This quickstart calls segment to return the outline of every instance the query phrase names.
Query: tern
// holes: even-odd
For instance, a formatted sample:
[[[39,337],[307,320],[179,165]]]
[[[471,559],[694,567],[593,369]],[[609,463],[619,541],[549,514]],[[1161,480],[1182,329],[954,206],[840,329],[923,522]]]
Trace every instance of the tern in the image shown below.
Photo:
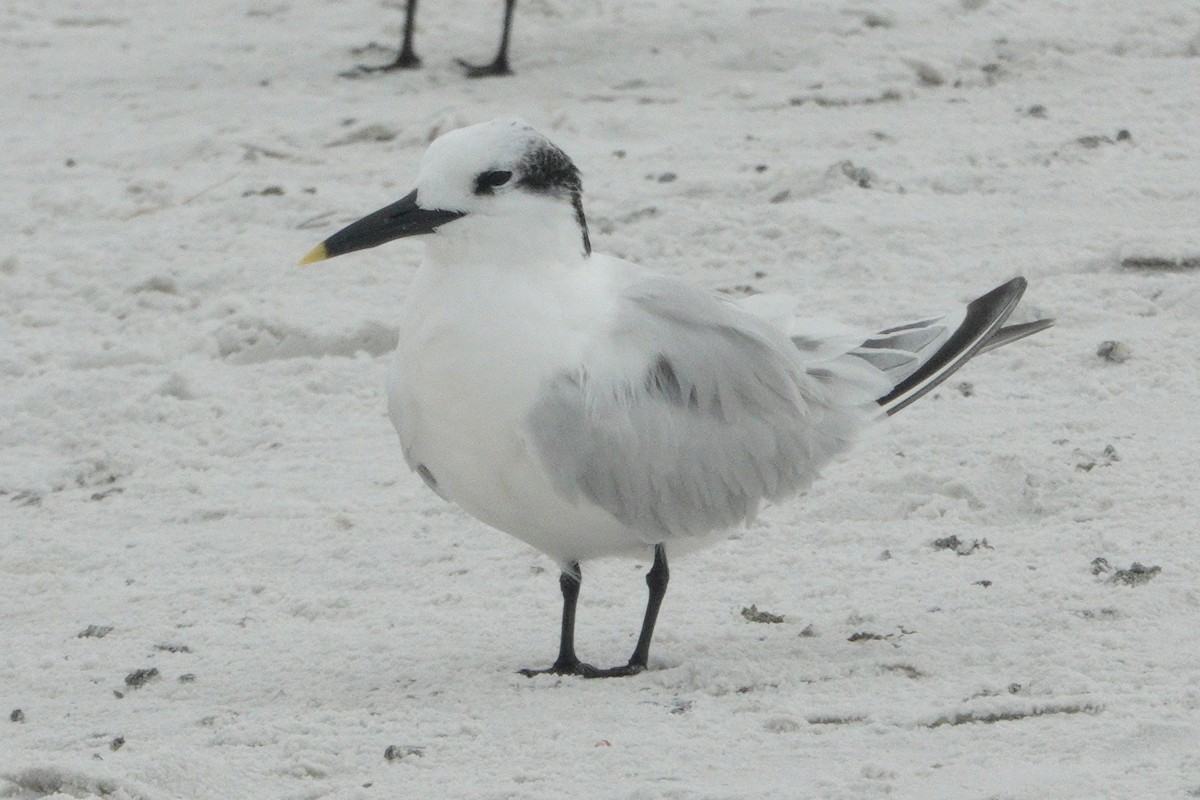
[[[651,639],[669,578],[668,555],[696,549],[754,517],[762,502],[779,502],[809,487],[821,467],[850,446],[863,428],[920,398],[975,355],[1045,329],[1052,319],[1004,327],[1027,285],[1019,276],[950,313],[857,335],[849,328],[799,318],[764,295],[738,301],[592,250],[583,206],[580,171],[565,153],[524,121],[504,118],[448,132],[429,145],[411,193],[331,235],[300,262],[310,263],[418,235],[426,245],[424,259],[400,308],[399,341],[389,381],[389,411],[407,463],[432,490],[490,526],[515,536],[553,559],[561,569],[562,613],[559,654],[550,668],[521,672],[598,677],[630,676],[647,669]],[[627,664],[599,669],[577,658],[574,642],[576,604],[582,579],[580,563],[595,558],[652,553],[648,601],[637,645]]]

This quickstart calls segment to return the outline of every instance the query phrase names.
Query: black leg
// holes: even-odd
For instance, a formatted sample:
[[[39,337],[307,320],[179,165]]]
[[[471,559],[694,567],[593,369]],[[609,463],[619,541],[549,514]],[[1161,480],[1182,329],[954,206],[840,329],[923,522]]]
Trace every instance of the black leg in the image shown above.
[[[519,672],[528,677],[543,674],[584,674],[595,669],[589,665],[582,664],[575,654],[574,637],[576,607],[581,584],[581,572],[579,564],[576,562],[571,565],[571,570],[562,572],[560,576],[560,586],[563,598],[563,606],[559,656],[552,667],[540,670],[523,669]]]
[[[623,666],[584,673],[584,677],[594,678],[631,676],[638,674],[647,668],[650,645],[659,612],[669,580],[669,570],[663,544],[655,546],[654,562],[646,577],[649,593],[647,605],[641,630],[636,647],[628,663]]]
[[[366,72],[393,71],[399,69],[411,69],[420,67],[422,61],[415,53],[413,45],[414,21],[418,0],[408,0],[401,48],[395,60],[385,65],[372,67],[360,65],[359,70]]]
[[[471,64],[461,59],[456,59],[457,63],[465,68],[467,76],[471,78],[512,75],[508,59],[508,50],[513,16],[516,0],[505,0],[505,10],[501,41],[499,51],[491,64],[479,66]]]
[[[669,582],[669,570],[664,546],[660,544],[655,547],[654,562],[646,577],[649,593],[648,601],[638,642],[628,664],[608,669],[599,669],[579,661],[575,653],[574,643],[575,612],[581,580],[578,563],[572,565],[573,572],[564,571],[559,579],[564,601],[559,656],[552,667],[541,670],[523,669],[521,674],[531,677],[541,674],[571,674],[589,678],[623,677],[639,674],[647,668],[650,646],[659,611]]]
[[[630,666],[638,666],[643,669],[647,667],[649,650],[657,618],[669,581],[669,569],[663,545],[659,544],[655,549],[655,557],[653,565],[645,578],[649,589],[649,596],[642,629],[634,652],[630,660]]]

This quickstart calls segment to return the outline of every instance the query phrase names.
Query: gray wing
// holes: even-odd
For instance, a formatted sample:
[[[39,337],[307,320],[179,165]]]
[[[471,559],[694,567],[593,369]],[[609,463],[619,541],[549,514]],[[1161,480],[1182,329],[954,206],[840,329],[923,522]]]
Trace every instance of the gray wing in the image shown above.
[[[807,365],[800,350],[781,332],[728,302],[670,278],[646,278],[625,289],[614,323],[596,350],[597,358],[553,379],[530,415],[530,436],[535,449],[564,496],[593,502],[651,541],[724,529],[753,517],[762,500],[777,500],[808,486],[821,466],[845,447],[865,419],[863,407],[879,395],[866,387],[847,403],[852,379],[826,361]]]

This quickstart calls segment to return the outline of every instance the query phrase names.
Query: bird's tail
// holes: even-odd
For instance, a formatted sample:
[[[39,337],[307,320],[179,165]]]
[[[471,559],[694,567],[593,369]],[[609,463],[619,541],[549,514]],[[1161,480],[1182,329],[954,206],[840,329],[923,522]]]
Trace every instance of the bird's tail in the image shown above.
[[[971,302],[964,308],[944,316],[907,323],[880,331],[849,352],[882,371],[892,383],[892,389],[876,401],[886,415],[894,414],[936,387],[975,355],[1010,343],[1050,327],[1054,320],[1047,319],[1005,327],[1004,323],[1017,305],[1027,285],[1025,278],[1017,277]]]

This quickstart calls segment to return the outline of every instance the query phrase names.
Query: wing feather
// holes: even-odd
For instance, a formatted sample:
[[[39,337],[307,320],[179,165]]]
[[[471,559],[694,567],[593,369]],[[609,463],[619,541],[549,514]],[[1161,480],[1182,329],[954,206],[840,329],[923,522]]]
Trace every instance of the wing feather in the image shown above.
[[[551,380],[531,413],[529,430],[533,447],[563,495],[600,506],[650,541],[709,532],[753,518],[762,500],[776,500],[807,487],[823,464],[844,448],[866,418],[865,408],[878,396],[878,373],[857,358],[824,359],[810,363],[782,332],[729,302],[670,278],[649,277],[625,287],[610,325],[582,365]]]

